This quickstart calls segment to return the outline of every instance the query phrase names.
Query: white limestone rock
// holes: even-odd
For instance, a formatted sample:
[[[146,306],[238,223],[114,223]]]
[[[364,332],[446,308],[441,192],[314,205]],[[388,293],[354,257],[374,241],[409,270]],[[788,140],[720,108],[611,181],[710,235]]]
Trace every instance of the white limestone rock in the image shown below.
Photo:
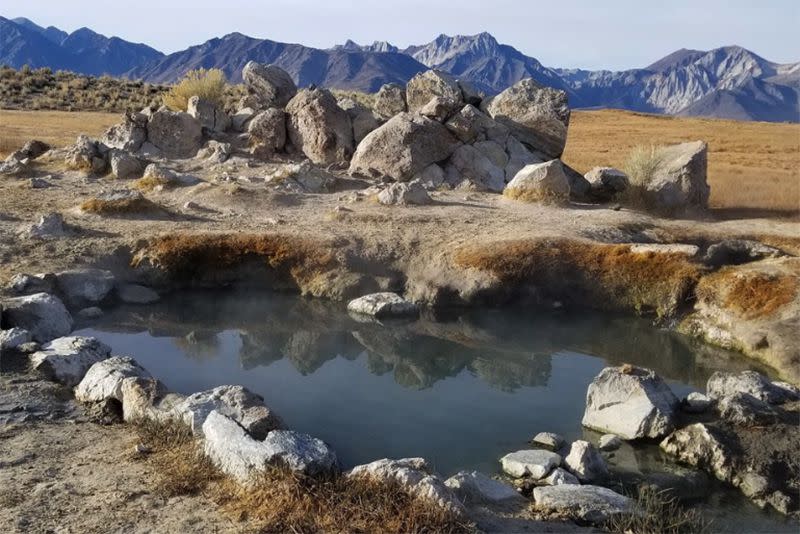
[[[516,478],[529,477],[536,480],[544,478],[554,469],[560,465],[562,459],[560,455],[550,451],[535,449],[522,450],[510,453],[501,458],[500,461],[503,471],[509,475]]]
[[[111,399],[123,402],[122,385],[124,380],[131,377],[146,378],[152,378],[149,372],[136,362],[133,358],[120,356],[113,356],[92,365],[75,389],[75,398],[82,402],[99,402]]]
[[[3,317],[8,326],[21,328],[29,331],[33,339],[40,343],[45,343],[59,337],[67,335],[72,331],[73,319],[60,299],[47,293],[36,293],[31,295],[6,299],[3,303]]]
[[[452,490],[461,501],[468,504],[475,503],[502,504],[525,504],[527,500],[510,485],[491,478],[477,471],[461,471],[445,481],[445,485]]]
[[[418,315],[419,311],[417,305],[404,299],[395,293],[387,292],[366,295],[350,301],[347,306],[348,311],[353,313],[372,316],[376,318],[405,317]]]
[[[549,485],[576,484],[580,484],[578,478],[568,471],[560,467],[556,467],[549,475],[540,480],[546,484]]]
[[[582,482],[590,483],[603,481],[608,477],[609,473],[606,463],[599,451],[589,442],[581,440],[576,440],[571,446],[568,454],[564,460],[565,467],[572,473]]]
[[[55,274],[58,287],[61,293],[69,303],[74,305],[93,304],[100,302],[105,298],[114,286],[115,277],[110,271],[92,268],[83,268],[64,271]]]
[[[556,433],[546,432],[540,432],[531,439],[532,444],[553,451],[558,451],[564,446],[565,442],[564,438]]]
[[[538,510],[566,515],[574,519],[599,524],[611,519],[614,515],[629,513],[633,510],[633,500],[604,487],[589,485],[568,485],[545,486],[534,488],[533,493],[535,505]]]
[[[383,205],[427,205],[433,202],[425,188],[420,182],[411,182],[409,183],[397,183],[391,184],[378,194],[378,202]]]
[[[109,357],[111,348],[95,338],[75,336],[71,337],[61,337],[43,345],[40,350],[30,355],[30,360],[33,368],[41,373],[51,380],[70,386],[74,386],[80,383],[91,366]]]

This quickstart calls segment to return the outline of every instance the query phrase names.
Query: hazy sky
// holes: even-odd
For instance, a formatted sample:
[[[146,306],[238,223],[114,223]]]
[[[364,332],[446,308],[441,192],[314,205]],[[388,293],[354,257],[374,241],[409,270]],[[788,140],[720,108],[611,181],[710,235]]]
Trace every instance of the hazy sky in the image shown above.
[[[384,39],[401,47],[428,42],[441,33],[458,34],[492,33],[500,42],[511,45],[549,66],[620,69],[644,66],[679,48],[707,49],[738,43],[775,62],[800,62],[800,0],[676,0],[660,2],[640,0],[565,0],[545,2],[514,0],[200,0],[138,0],[134,1],[60,0],[2,0],[0,14],[10,18],[24,16],[43,26],[54,25],[69,32],[85,25],[101,33],[145,43],[168,53],[235,31],[256,37],[326,48],[350,38],[362,44]]]

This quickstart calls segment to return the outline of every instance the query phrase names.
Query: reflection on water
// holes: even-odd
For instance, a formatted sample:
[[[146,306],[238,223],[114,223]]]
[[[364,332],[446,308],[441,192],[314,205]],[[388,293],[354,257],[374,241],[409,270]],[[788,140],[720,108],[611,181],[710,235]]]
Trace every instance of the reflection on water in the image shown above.
[[[604,366],[630,363],[649,367],[667,379],[678,396],[703,386],[714,370],[751,368],[754,364],[735,354],[698,344],[672,332],[653,328],[647,321],[604,314],[539,314],[525,309],[468,311],[450,316],[381,324],[356,320],[345,313],[343,304],[272,294],[227,295],[204,293],[175,295],[154,306],[121,308],[86,326],[84,333],[99,337],[114,348],[114,353],[132,355],[173,390],[188,393],[223,384],[241,384],[262,395],[292,428],[315,435],[332,444],[345,466],[385,457],[423,456],[446,476],[462,468],[497,472],[499,456],[522,447],[538,431],[554,431],[572,440],[585,436],[580,424],[588,384]]]

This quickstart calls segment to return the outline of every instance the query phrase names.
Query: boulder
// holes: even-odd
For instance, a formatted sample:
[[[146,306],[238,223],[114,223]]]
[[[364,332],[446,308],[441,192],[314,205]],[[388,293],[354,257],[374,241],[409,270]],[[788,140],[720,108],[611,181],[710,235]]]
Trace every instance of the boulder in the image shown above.
[[[108,150],[106,146],[92,139],[85,135],[79,135],[74,145],[67,148],[65,158],[65,163],[68,168],[99,174],[105,171],[106,165],[105,152]]]
[[[545,486],[534,488],[533,493],[536,508],[541,511],[557,513],[562,516],[567,516],[582,521],[598,524],[604,523],[615,516],[632,512],[634,503],[631,499],[604,487],[589,485],[568,485],[561,485]]]
[[[148,118],[145,114],[126,112],[122,122],[111,127],[106,131],[101,140],[101,142],[110,148],[128,152],[134,152],[138,151],[146,140],[147,136],[147,132],[146,128]]]
[[[464,102],[457,101],[449,97],[436,96],[418,110],[419,114],[438,121],[441,122],[445,122]]]
[[[572,443],[568,454],[564,460],[564,464],[568,470],[576,476],[580,481],[585,483],[600,482],[608,478],[609,472],[605,461],[600,453],[591,443],[581,440],[577,440]]]
[[[465,103],[476,106],[479,106],[482,101],[486,96],[484,92],[479,90],[468,81],[459,79],[457,82],[460,88]]]
[[[471,104],[467,104],[446,121],[445,125],[450,132],[462,142],[467,143],[490,140],[503,144],[507,142],[510,131],[506,126],[494,120]]]
[[[361,142],[366,135],[380,126],[383,122],[380,116],[372,110],[367,108],[350,98],[346,97],[337,98],[337,104],[350,116],[353,127],[353,134],[355,145]]]
[[[93,364],[86,373],[75,389],[75,396],[78,401],[85,402],[100,402],[108,400],[123,402],[122,385],[124,380],[131,377],[146,378],[152,378],[149,372],[130,357],[113,356]]]
[[[302,90],[285,106],[288,117],[287,128],[288,136],[294,148],[303,153],[314,163],[323,165],[338,164],[346,164],[352,156],[354,146],[352,122],[348,114],[338,106],[335,98],[329,91],[320,89]]]
[[[51,149],[51,147],[48,143],[38,140],[29,140],[19,149],[13,153],[14,157],[17,159],[25,159],[34,160]]]
[[[43,345],[40,350],[30,355],[31,366],[49,379],[71,387],[78,385],[92,365],[108,358],[112,349],[95,338],[74,336],[75,337],[61,337]]]
[[[499,142],[491,140],[484,141],[477,141],[471,145],[482,154],[495,166],[503,170],[507,165],[509,161],[509,157],[504,148]]]
[[[153,113],[147,125],[147,141],[160,150],[165,157],[172,158],[190,158],[195,156],[202,145],[202,128],[200,124],[194,117],[187,113],[170,111],[164,108]]]
[[[109,161],[112,174],[119,179],[127,179],[140,177],[143,169],[140,160],[129,153],[121,150],[114,149],[109,151]]]
[[[676,412],[679,402],[666,383],[652,371],[631,366],[605,368],[592,382],[588,388],[585,413],[582,422],[584,426],[602,432],[613,433],[627,440],[642,438],[657,438],[662,437],[672,431],[676,424]]]
[[[232,476],[241,482],[246,482],[249,478],[269,465],[282,465],[296,472],[310,476],[320,475],[334,471],[339,467],[335,452],[321,440],[293,431],[274,430],[269,433],[263,442],[252,438],[237,422],[213,409],[208,415],[202,426],[204,452],[222,471]]]
[[[549,159],[559,158],[563,152],[566,143],[570,114],[566,92],[541,85],[532,79],[528,78],[518,82],[494,97],[484,100],[480,109],[497,121],[507,126],[518,140]]]
[[[151,163],[144,169],[143,178],[151,180],[156,184],[165,185],[171,185],[178,182],[178,174],[172,170],[159,164]]]
[[[540,480],[547,485],[578,484],[581,484],[577,477],[568,471],[557,466],[549,475]]]
[[[589,183],[594,193],[600,196],[611,197],[626,190],[630,186],[629,177],[623,171],[610,167],[594,167],[583,176]]]
[[[431,164],[415,174],[410,183],[418,183],[423,186],[426,190],[435,190],[441,186],[445,178],[445,173],[441,166],[437,164]]]
[[[540,432],[533,437],[531,441],[532,444],[546,449],[552,451],[558,451],[564,446],[565,442],[564,438],[557,434],[549,432]]]
[[[598,448],[602,451],[613,451],[619,448],[623,444],[619,437],[613,434],[605,434],[599,439],[598,444]]]
[[[729,481],[733,479],[735,473],[734,458],[723,432],[716,428],[703,423],[695,423],[677,430],[665,438],[660,444],[660,449],[667,453],[676,457],[680,462],[708,471],[722,481]]]
[[[514,137],[509,135],[505,144],[505,149],[508,156],[508,161],[504,169],[506,182],[510,182],[516,175],[520,171],[527,165],[545,163],[541,157],[535,155]],[[569,181],[569,176],[566,177]]]
[[[443,97],[449,99],[454,102],[454,106],[463,106],[463,95],[457,81],[450,74],[436,70],[429,70],[417,74],[407,83],[406,90],[406,99],[409,111],[419,111],[425,106],[435,97]]]
[[[0,351],[17,349],[22,344],[29,343],[33,340],[31,333],[24,329],[17,327],[13,327],[7,330],[0,330]]]
[[[646,202],[656,210],[669,213],[703,210],[707,208],[710,191],[707,181],[707,144],[701,140],[662,148],[659,153],[660,161],[651,179],[645,184],[644,193]]]
[[[390,118],[397,114],[407,111],[406,100],[406,93],[404,88],[400,84],[391,83],[381,86],[376,95],[373,106],[373,110],[379,115],[384,118]]]
[[[122,302],[130,304],[148,304],[157,302],[160,298],[157,292],[147,287],[135,284],[123,284],[116,288],[117,296]]]
[[[231,126],[231,120],[227,113],[216,103],[207,99],[197,96],[193,96],[188,100],[187,113],[196,119],[202,128],[209,132],[216,132],[221,133],[226,131]]]
[[[250,142],[252,146],[265,153],[272,153],[282,151],[286,144],[287,135],[286,130],[286,114],[280,109],[274,108],[270,108],[255,115],[250,121],[247,129],[250,136]]]
[[[47,293],[38,293],[27,296],[17,297],[3,301],[2,310],[3,322],[10,327],[17,327],[27,330],[35,341],[43,343],[47,342],[70,333],[73,325],[72,317],[60,299]]]
[[[720,267],[726,265],[737,265],[760,260],[767,258],[774,258],[786,255],[779,249],[766,245],[754,240],[736,239],[727,239],[710,245],[703,258],[703,262],[712,267]]]
[[[103,300],[113,288],[115,283],[115,277],[110,271],[93,268],[79,268],[55,273],[58,289],[68,303],[72,305],[79,305],[94,304]]]
[[[458,146],[458,142],[443,125],[436,121],[418,115],[402,113],[395,116],[383,125],[366,136],[358,146],[350,164],[350,172],[372,177],[387,176],[402,182],[410,181],[416,174],[432,164],[446,160]]]
[[[204,423],[210,413],[215,412],[230,418],[255,439],[262,439],[272,430],[283,428],[283,423],[277,415],[264,405],[262,397],[239,385],[224,385],[206,391],[198,392],[188,396],[176,404],[172,410],[172,414],[190,427],[194,433],[201,435],[204,429]]]
[[[717,409],[721,417],[725,420],[734,425],[743,426],[760,426],[774,424],[780,420],[780,413],[768,403],[755,397],[746,393],[737,392],[732,395],[724,397],[717,403]]]
[[[568,201],[570,193],[570,185],[560,160],[554,160],[544,163],[527,165],[521,169],[507,185],[503,191],[503,195],[510,198],[527,202],[554,202],[559,203]]]
[[[231,144],[213,140],[209,140],[201,150],[197,154],[197,158],[206,160],[208,162],[214,164],[219,164],[223,163],[229,159],[233,152],[233,148]]]
[[[51,273],[44,273],[32,275],[20,273],[13,276],[7,288],[14,294],[51,293],[55,291],[56,285],[56,277]]]
[[[403,489],[416,496],[459,515],[464,513],[464,506],[449,487],[437,476],[433,473],[424,458],[406,458],[397,460],[383,459],[355,467],[347,473],[347,477],[368,477],[379,480],[392,480],[398,482]]]
[[[260,109],[273,108],[284,108],[297,93],[297,88],[291,77],[286,71],[275,65],[261,64],[250,60],[245,66],[242,72],[243,79],[246,90]]]
[[[763,375],[754,371],[730,372],[719,371],[712,374],[707,383],[706,388],[708,397],[713,400],[719,401],[726,397],[732,396],[738,393],[743,393],[770,404],[781,404],[789,400],[797,400],[796,396],[782,387],[771,382]]]
[[[387,292],[366,295],[350,301],[347,306],[348,311],[353,313],[372,316],[378,318],[384,318],[416,316],[419,312],[417,305],[404,299],[395,293]]]
[[[485,155],[473,145],[462,145],[456,149],[451,157],[448,165],[452,166],[461,180],[467,180],[476,190],[495,192],[502,192],[505,186],[505,174],[502,168],[497,166]],[[458,183],[450,185],[458,186]]]
[[[417,182],[409,183],[397,183],[391,184],[380,192],[377,198],[379,203],[383,205],[424,205],[431,204],[432,200],[421,183]]]
[[[535,449],[517,451],[506,455],[500,459],[501,466],[504,472],[515,478],[529,477],[536,480],[541,479],[548,475],[551,471],[560,465],[562,459],[560,455],[550,451]]]
[[[52,212],[41,216],[37,222],[24,230],[23,234],[36,239],[48,239],[62,237],[66,235],[66,231],[64,225],[64,218],[60,213]]]
[[[445,485],[453,491],[460,501],[469,504],[494,504],[525,505],[528,501],[510,485],[493,479],[479,472],[473,472],[461,471],[445,481]]]

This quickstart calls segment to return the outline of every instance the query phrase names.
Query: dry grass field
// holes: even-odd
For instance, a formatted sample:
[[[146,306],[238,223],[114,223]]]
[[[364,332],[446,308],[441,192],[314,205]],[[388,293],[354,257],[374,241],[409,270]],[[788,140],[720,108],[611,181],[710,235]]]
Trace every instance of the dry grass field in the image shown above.
[[[761,212],[782,215],[800,212],[800,125],[735,121],[650,115],[617,110],[577,111],[573,113],[564,161],[583,173],[595,166],[623,167],[632,148],[638,145],[664,144],[701,139],[709,143],[709,180],[711,187],[711,205],[719,212]],[[80,132],[98,137],[107,127],[120,120],[119,114],[95,112],[33,111],[0,110],[0,156],[4,156],[34,137],[58,146],[70,144]]]
[[[763,210],[777,212],[800,212],[800,124],[787,124],[676,117],[644,114],[617,110],[573,111],[564,161],[583,173],[595,166],[610,166],[622,168],[632,148],[638,145],[666,144],[705,139],[709,146],[708,179],[711,186],[711,206],[720,210]]]

